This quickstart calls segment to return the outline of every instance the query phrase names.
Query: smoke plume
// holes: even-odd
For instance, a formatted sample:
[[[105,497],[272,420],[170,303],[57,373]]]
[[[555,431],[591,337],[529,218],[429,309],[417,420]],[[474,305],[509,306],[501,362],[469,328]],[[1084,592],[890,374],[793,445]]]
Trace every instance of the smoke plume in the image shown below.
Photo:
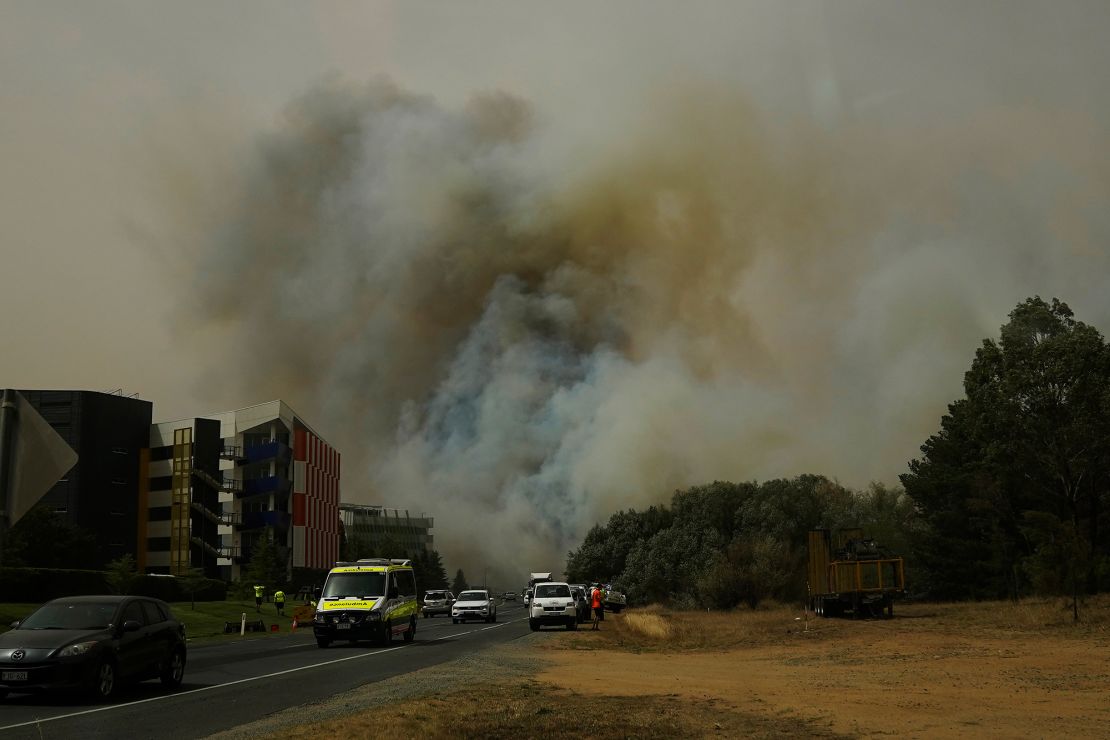
[[[211,217],[191,312],[224,347],[211,380],[222,379],[232,404],[282,396],[343,453],[343,498],[433,514],[437,548],[474,579],[485,568],[508,589],[529,569],[556,570],[589,527],[617,509],[665,501],[674,488],[718,479],[745,480],[818,472],[854,485],[896,478],[955,397],[978,340],[994,334],[1012,305],[1035,292],[1070,300],[1086,320],[1108,319],[1106,233],[1107,168],[1089,157],[1107,138],[1083,116],[1004,108],[955,122],[915,121],[886,125],[844,114],[818,125],[760,111],[735,91],[692,85],[653,100],[631,126],[567,136],[552,111],[509,94],[482,93],[457,110],[380,80],[364,86],[327,82],[289,104],[281,124],[260,140],[220,193],[219,217]]]

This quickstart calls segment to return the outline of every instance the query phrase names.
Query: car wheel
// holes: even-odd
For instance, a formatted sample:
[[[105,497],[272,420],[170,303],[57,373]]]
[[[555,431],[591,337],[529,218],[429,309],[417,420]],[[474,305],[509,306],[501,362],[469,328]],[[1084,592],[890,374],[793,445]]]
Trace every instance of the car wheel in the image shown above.
[[[566,624],[566,630],[571,631],[577,630],[577,620],[573,618],[568,620]]]
[[[93,681],[91,686],[92,692],[95,698],[102,701],[110,699],[115,691],[116,687],[116,674],[115,665],[109,660],[102,660],[97,666],[93,677]]]
[[[495,623],[497,622],[497,615],[495,611],[494,614],[492,616],[491,621]]]
[[[2,700],[6,698],[9,692],[7,689],[0,689],[0,700]]]
[[[538,631],[540,626],[537,620],[533,619],[529,619],[529,626],[532,631]]]
[[[414,639],[416,628],[416,621],[414,617],[410,622],[409,628],[404,634],[403,638],[405,643],[411,643]]]
[[[182,647],[178,647],[173,650],[169,660],[163,668],[160,678],[162,685],[169,688],[176,688],[180,686],[182,682],[184,674],[186,659],[185,651]]]
[[[316,640],[319,648],[328,648],[331,643],[331,639],[321,637],[317,637]]]

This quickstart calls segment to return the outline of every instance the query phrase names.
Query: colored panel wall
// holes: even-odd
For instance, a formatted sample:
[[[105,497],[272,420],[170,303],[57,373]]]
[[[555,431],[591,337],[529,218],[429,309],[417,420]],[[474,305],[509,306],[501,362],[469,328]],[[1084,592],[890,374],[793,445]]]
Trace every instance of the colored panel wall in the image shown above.
[[[330,568],[338,558],[339,526],[339,454],[324,441],[303,427],[294,430],[294,477],[294,526],[304,526],[304,551],[300,558],[294,546],[294,567]],[[303,506],[303,520],[297,508]]]

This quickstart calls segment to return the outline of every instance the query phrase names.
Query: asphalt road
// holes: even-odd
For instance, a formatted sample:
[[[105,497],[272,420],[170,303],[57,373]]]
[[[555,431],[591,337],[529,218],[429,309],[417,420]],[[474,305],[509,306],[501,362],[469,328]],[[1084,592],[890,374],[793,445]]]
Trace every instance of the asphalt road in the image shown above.
[[[419,620],[415,640],[411,643],[396,642],[389,648],[341,643],[319,650],[309,628],[295,633],[190,647],[184,683],[179,690],[167,694],[156,680],[123,688],[113,702],[100,705],[67,695],[11,695],[0,703],[0,738],[19,738],[198,738],[262,718],[272,713],[463,656],[530,633],[522,604],[510,602],[498,606],[498,623],[490,624],[474,622],[455,625],[446,616]]]

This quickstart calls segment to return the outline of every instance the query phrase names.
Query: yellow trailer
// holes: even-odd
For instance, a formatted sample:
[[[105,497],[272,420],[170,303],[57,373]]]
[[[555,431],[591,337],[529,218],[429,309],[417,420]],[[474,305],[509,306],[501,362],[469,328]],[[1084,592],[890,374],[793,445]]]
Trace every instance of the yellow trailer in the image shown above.
[[[811,530],[808,535],[808,582],[809,606],[819,616],[839,616],[849,613],[858,618],[870,616],[893,617],[894,601],[905,594],[904,558],[888,556],[873,541],[864,537],[861,528],[839,529],[835,535],[828,529]]]

